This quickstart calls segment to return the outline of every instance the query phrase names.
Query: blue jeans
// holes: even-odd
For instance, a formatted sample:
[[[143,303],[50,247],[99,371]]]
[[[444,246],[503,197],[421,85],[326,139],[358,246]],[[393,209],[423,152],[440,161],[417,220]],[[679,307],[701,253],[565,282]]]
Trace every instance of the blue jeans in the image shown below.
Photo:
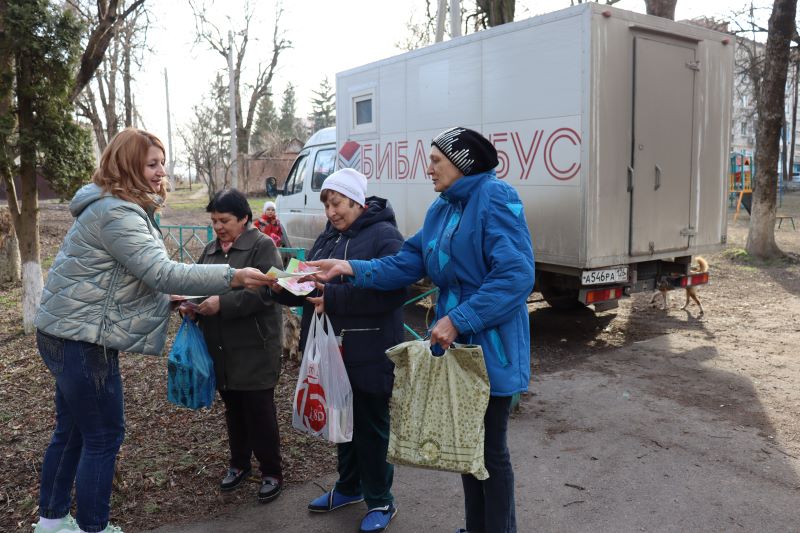
[[[512,397],[491,396],[484,419],[485,428],[484,461],[490,477],[482,481],[471,475],[461,475],[465,498],[466,528],[469,533],[516,533],[514,482],[514,476],[507,444],[507,429]]]
[[[77,506],[76,521],[84,532],[99,532],[106,528],[109,518],[110,502],[116,457],[124,437],[124,403],[117,351],[86,342],[68,340],[37,332],[37,346],[42,358],[55,379],[56,387],[55,396],[56,426],[43,460],[40,490],[39,511],[41,516],[47,518],[61,518],[70,512],[72,487],[74,483]]]

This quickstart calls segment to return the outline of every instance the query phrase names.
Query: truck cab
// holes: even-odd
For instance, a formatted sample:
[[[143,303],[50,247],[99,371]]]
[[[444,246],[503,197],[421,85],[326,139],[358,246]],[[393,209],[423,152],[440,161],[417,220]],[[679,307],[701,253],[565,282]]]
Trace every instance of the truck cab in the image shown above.
[[[326,219],[323,206],[319,199],[319,195],[324,179],[335,170],[336,156],[336,132],[334,126],[317,131],[308,140],[294,162],[276,201],[277,213],[279,219],[290,236],[294,246],[309,250],[325,225]]]

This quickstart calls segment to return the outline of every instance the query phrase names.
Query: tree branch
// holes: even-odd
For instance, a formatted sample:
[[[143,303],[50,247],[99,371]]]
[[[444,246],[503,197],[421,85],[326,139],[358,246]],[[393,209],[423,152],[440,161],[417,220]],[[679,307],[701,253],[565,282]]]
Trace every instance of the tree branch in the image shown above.
[[[144,4],[145,0],[135,0],[127,10],[121,15],[117,15],[118,0],[111,0],[108,4],[103,0],[98,0],[97,4],[98,14],[98,25],[92,30],[80,61],[80,67],[70,94],[70,101],[74,102],[78,95],[90,81],[94,73],[101,63],[107,49],[114,35],[117,24],[124,20],[126,16]]]

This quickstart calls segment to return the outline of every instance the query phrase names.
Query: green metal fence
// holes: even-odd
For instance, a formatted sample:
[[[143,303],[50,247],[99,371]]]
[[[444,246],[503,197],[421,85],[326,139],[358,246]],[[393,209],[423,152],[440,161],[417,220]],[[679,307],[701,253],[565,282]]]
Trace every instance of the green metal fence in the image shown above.
[[[160,225],[162,233],[170,258],[180,262],[186,262],[197,263],[204,248],[214,237],[212,226],[164,225]],[[305,260],[305,248],[280,247],[279,251],[283,254],[288,254],[300,260]],[[438,288],[433,288],[407,301],[403,304],[405,308],[428,296],[438,292]],[[403,327],[417,340],[423,337],[404,322]],[[302,308],[293,308],[294,313],[302,315]]]
[[[170,258],[177,261],[196,263],[205,247],[214,237],[212,226],[160,225],[162,233]],[[301,260],[305,260],[305,248],[280,247],[278,252],[288,254]]]
[[[164,241],[171,259],[181,262],[187,262],[196,263],[207,243],[213,239],[213,231],[211,226],[198,226],[162,225],[161,228]]]
[[[430,295],[437,293],[439,289],[435,287],[415,297],[410,299],[403,304],[403,307],[406,307]],[[408,324],[404,323],[403,325],[407,332],[408,332],[417,340],[424,338],[413,329]]]

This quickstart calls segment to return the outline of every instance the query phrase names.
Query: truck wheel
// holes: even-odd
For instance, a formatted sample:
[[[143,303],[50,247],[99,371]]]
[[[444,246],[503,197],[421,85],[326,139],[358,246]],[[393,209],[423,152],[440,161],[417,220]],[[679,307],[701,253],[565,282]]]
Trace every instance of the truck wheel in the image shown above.
[[[541,288],[541,293],[546,302],[554,309],[563,311],[576,310],[586,306],[578,300],[579,290],[577,289],[559,287],[547,286]]]

